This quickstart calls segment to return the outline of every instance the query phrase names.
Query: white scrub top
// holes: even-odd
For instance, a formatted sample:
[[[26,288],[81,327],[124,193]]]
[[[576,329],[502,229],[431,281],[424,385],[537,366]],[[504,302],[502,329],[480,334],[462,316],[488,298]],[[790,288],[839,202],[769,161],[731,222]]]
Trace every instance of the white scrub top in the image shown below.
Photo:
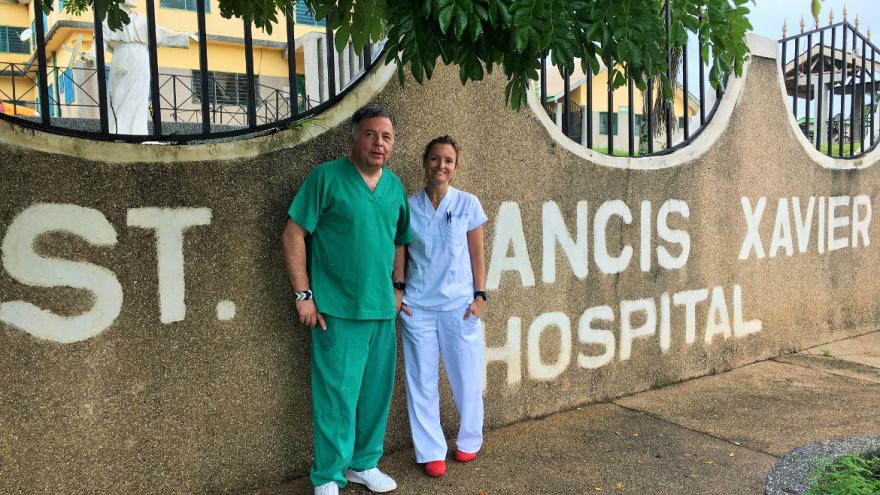
[[[407,306],[434,311],[444,311],[454,309],[472,303],[475,290],[466,233],[486,223],[487,218],[477,197],[466,192],[450,187],[435,211],[424,188],[409,197],[413,241],[408,247],[408,258],[406,272],[406,288],[402,299]]]

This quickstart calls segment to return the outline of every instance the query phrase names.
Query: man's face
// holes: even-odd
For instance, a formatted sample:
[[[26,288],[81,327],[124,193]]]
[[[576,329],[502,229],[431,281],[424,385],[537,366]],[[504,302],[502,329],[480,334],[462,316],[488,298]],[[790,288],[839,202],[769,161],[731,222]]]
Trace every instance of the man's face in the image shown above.
[[[373,117],[362,120],[355,134],[350,139],[352,161],[358,166],[379,167],[385,166],[391,158],[394,141],[394,130],[390,119],[383,117]]]

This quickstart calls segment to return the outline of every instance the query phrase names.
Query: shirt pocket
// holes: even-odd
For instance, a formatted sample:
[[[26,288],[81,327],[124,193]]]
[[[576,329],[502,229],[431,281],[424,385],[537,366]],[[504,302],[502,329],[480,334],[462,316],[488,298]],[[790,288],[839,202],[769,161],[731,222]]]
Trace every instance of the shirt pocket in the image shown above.
[[[446,241],[446,245],[455,255],[459,254],[467,243],[467,238],[468,216],[466,213],[462,214],[457,214],[453,213],[447,223]]]

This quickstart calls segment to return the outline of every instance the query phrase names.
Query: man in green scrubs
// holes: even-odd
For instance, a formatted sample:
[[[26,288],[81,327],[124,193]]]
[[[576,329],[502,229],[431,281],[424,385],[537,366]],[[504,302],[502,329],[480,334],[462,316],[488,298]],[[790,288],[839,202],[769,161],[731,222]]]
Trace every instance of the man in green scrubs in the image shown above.
[[[395,318],[401,302],[405,244],[411,241],[408,201],[401,180],[385,167],[391,157],[394,141],[394,124],[390,115],[379,107],[364,107],[351,116],[350,156],[319,165],[307,176],[292,202],[282,240],[287,269],[296,297],[299,322],[311,328],[311,376],[314,435],[314,463],[309,474],[317,495],[333,495],[349,481],[363,484],[376,493],[396,489],[395,481],[378,470],[393,387],[396,359]]]

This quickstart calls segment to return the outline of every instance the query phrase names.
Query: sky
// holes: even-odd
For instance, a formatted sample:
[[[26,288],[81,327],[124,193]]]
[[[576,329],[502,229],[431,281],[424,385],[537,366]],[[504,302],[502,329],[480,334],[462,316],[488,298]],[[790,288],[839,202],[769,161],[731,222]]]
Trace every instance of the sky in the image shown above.
[[[811,0],[756,0],[755,3],[747,4],[752,12],[749,17],[755,33],[774,39],[780,39],[783,21],[787,21],[789,36],[799,33],[800,20],[803,15],[806,25],[806,30],[813,30],[814,23],[812,19],[810,10]],[[852,25],[857,14],[859,18],[859,31],[865,33],[870,26],[872,33],[872,41],[880,40],[880,0],[822,0],[821,5],[821,12],[819,16],[820,27],[828,25],[829,10],[834,12],[834,22],[842,21],[842,9],[846,6],[849,21]]]

